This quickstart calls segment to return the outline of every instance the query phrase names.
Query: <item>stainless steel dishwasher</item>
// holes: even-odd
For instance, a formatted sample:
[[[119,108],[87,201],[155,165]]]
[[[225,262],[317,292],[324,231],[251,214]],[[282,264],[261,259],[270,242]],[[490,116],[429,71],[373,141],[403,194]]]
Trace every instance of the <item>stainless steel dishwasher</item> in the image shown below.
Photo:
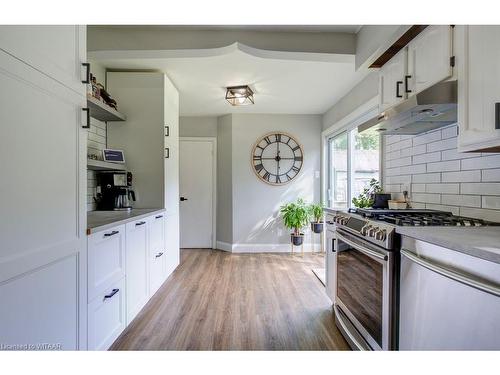
[[[477,258],[455,251],[404,236],[402,241],[401,256],[400,295],[399,350],[500,350],[500,264]]]

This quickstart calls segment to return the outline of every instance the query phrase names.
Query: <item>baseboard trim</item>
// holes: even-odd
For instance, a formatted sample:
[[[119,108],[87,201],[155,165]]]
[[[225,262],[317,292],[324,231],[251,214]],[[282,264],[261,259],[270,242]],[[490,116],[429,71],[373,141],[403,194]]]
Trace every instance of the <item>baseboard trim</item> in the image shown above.
[[[224,250],[222,251],[232,252],[232,244],[220,241],[216,241],[216,246],[218,250]]]
[[[217,249],[230,252],[237,253],[291,253],[291,247],[290,243],[282,244],[265,244],[243,243],[239,243],[231,244],[219,241],[217,241]],[[314,247],[312,243],[304,243],[304,251],[309,253],[313,251],[318,252],[320,251],[320,243],[314,243]],[[299,253],[301,252],[301,246],[297,247],[294,247],[294,252]]]

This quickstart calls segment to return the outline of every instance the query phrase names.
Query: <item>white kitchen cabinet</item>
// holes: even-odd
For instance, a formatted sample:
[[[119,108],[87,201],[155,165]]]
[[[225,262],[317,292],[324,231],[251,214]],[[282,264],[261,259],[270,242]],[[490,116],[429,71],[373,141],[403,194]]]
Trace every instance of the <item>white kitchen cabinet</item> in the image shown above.
[[[167,273],[167,277],[172,273],[179,264],[180,260],[179,238],[179,218],[178,214],[170,214],[165,217],[166,225],[166,253]]]
[[[453,68],[450,63],[450,59],[453,54],[453,27],[446,25],[431,25],[426,28],[414,39],[408,45],[408,72],[405,76],[403,87],[405,92],[410,96],[452,76],[453,72]]]
[[[166,279],[166,267],[165,234],[166,227],[165,226],[165,219],[163,214],[158,214],[149,218],[149,275],[149,280],[150,296],[152,296],[159,288]]]
[[[107,350],[115,340],[126,327],[125,304],[125,298],[126,294],[125,287],[125,278],[122,278],[98,294],[88,305],[88,350]]]
[[[85,61],[85,27],[75,26],[62,27],[52,26],[0,26],[0,172],[1,178],[0,191],[3,198],[0,219],[0,344],[36,345],[43,343],[59,343],[64,350],[87,349],[87,290],[86,203],[86,130],[81,128],[81,108],[86,106],[85,89],[80,76],[81,63]]]
[[[91,234],[88,238],[88,300],[90,301],[111,284],[117,281],[125,276],[125,225],[121,225],[107,230]]]
[[[405,77],[407,74],[407,48],[404,48],[400,51],[386,63],[383,66],[379,71],[379,86],[380,108],[381,111],[393,106],[406,99],[405,86],[404,88]]]
[[[126,224],[126,299],[127,325],[131,322],[149,299],[149,278],[148,274],[149,270],[148,243],[148,223],[146,219],[134,221]]]
[[[457,52],[458,84],[458,121],[459,127],[458,146],[459,152],[500,152],[500,103],[500,93],[499,89],[500,81],[500,26],[457,26],[457,41],[456,46]]]
[[[85,95],[85,88],[81,82],[85,77],[85,69],[81,64],[86,62],[86,27],[75,25],[59,25],[55,26],[35,25],[26,26],[6,25],[0,27],[0,48],[41,72],[56,79],[67,87],[81,95]]]

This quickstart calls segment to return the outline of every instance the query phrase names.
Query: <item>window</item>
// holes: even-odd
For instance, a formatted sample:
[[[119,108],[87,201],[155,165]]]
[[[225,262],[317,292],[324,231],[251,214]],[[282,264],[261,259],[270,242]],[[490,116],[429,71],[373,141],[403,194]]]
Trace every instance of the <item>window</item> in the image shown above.
[[[380,136],[377,131],[369,129],[360,133],[354,128],[329,138],[328,145],[329,152],[328,157],[328,201],[330,207],[337,209],[346,209],[351,207],[352,198],[360,194],[372,178],[379,179],[380,159]]]

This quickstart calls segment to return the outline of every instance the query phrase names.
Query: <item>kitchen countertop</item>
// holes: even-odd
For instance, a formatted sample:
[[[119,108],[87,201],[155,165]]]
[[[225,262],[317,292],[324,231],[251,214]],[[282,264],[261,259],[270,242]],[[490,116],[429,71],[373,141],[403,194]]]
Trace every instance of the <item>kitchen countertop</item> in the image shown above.
[[[133,209],[129,211],[92,211],[87,213],[87,235],[97,232],[109,229],[115,226],[156,214],[164,212],[165,209],[154,208],[150,209]]]
[[[500,226],[492,226],[488,227],[397,227],[396,232],[406,236],[443,247],[461,252],[465,254],[480,258],[500,264]]]

